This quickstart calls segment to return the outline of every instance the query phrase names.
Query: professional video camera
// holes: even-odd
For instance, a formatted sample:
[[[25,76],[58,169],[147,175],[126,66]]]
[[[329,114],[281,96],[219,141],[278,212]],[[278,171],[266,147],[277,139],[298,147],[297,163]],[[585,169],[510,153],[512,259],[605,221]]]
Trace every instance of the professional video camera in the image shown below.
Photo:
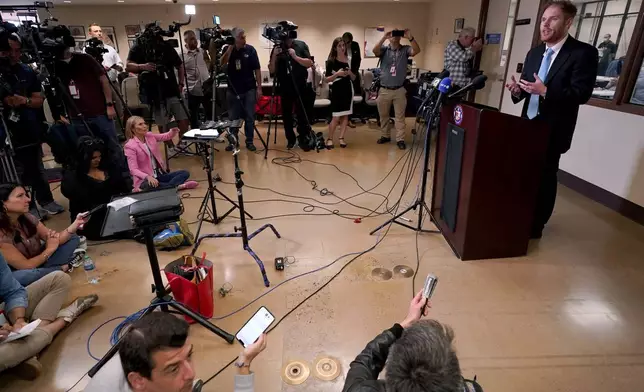
[[[34,24],[32,21],[23,21],[22,25],[16,26],[8,22],[0,22],[0,38],[1,45],[7,45],[7,39],[9,35],[17,35],[22,43],[22,53],[27,57],[24,62],[28,63],[46,61],[62,57],[63,53],[66,48],[75,46],[75,42],[70,30],[64,25],[52,25],[54,26]],[[8,50],[8,47],[2,50]]]
[[[231,45],[235,43],[235,39],[232,34],[232,31],[228,29],[223,29],[217,25],[217,26],[210,28],[199,29],[199,38],[202,50],[209,50],[212,44],[218,52],[224,45]]]
[[[262,36],[277,45],[282,45],[285,40],[290,38],[293,39],[297,38],[297,31],[298,25],[297,25],[290,21],[282,21],[278,22],[277,26],[265,26]]]
[[[94,37],[89,39],[85,43],[85,53],[93,57],[100,65],[103,61],[103,54],[109,51],[104,47],[104,43],[98,37]]]

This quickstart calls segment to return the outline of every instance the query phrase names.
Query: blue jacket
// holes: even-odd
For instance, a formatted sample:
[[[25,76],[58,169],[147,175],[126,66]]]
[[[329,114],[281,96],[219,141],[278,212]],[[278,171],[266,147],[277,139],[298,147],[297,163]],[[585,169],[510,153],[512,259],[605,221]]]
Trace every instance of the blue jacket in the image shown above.
[[[7,314],[12,310],[20,307],[27,308],[28,302],[27,298],[27,293],[24,287],[13,277],[12,273],[3,256],[0,253],[0,303],[4,303],[4,313]]]

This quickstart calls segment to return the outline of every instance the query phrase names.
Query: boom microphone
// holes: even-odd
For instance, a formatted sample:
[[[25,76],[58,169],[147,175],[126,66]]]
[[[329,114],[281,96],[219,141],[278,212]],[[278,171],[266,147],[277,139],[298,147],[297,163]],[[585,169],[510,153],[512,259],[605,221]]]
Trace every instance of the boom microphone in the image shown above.
[[[450,94],[448,98],[452,98],[460,95],[471,90],[479,90],[485,86],[485,81],[489,78],[485,75],[479,75],[474,77],[469,84],[454,93]]]

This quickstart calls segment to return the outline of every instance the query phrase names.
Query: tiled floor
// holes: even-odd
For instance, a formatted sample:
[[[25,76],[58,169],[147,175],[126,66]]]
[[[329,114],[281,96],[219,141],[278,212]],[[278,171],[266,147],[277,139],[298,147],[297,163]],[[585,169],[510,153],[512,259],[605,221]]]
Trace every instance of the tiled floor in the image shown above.
[[[416,286],[421,285],[428,271],[440,276],[431,316],[452,326],[464,376],[477,376],[487,392],[600,391],[641,390],[644,380],[644,228],[566,188],[560,187],[556,210],[542,240],[532,243],[528,257],[470,262],[459,262],[440,235],[424,234],[418,237],[420,264]],[[338,201],[338,197],[347,197],[361,192],[355,182],[332,167],[306,161],[289,165],[317,184],[316,190],[293,170],[271,163],[272,157],[288,155],[271,150],[268,161],[243,149],[239,156],[244,175],[247,210],[256,218],[285,214],[300,214],[296,216],[247,221],[251,231],[270,221],[284,237],[279,241],[267,230],[251,241],[252,247],[266,263],[273,290],[264,289],[257,266],[237,239],[205,240],[201,248],[215,264],[215,289],[229,281],[234,290],[225,298],[215,298],[215,316],[220,319],[263,294],[267,295],[236,314],[214,322],[234,334],[261,304],[268,307],[279,319],[293,311],[269,336],[268,348],[253,364],[259,391],[340,391],[344,377],[326,383],[311,377],[298,387],[285,384],[280,377],[281,368],[290,360],[313,361],[320,353],[338,358],[345,372],[352,359],[374,335],[404,318],[412,290],[412,279],[398,278],[380,282],[370,276],[374,267],[391,269],[400,264],[416,269],[416,234],[401,227],[392,227],[385,237],[368,236],[370,230],[385,220],[386,216],[366,218],[359,223],[336,216],[314,216],[325,211],[303,212],[304,205],[283,202],[296,199],[250,188],[254,186],[317,199],[330,210],[363,215],[369,212]],[[150,301],[151,272],[143,245],[124,241],[89,248],[103,276],[99,286],[88,286],[81,271],[74,272],[73,296],[97,291],[101,303],[60,334],[41,357],[46,373],[35,382],[24,382],[7,375],[0,375],[2,391],[67,391],[94,363],[86,351],[87,336],[105,320],[135,312]],[[395,145],[376,146],[377,130],[363,126],[348,133],[349,148],[322,152],[300,153],[303,158],[336,165],[355,176],[366,189],[376,185],[403,154]],[[230,346],[198,326],[190,330],[196,350],[195,362],[198,378],[207,379],[235,356],[241,349],[237,343]],[[100,356],[107,350],[109,336],[116,323],[110,322],[95,334],[89,346],[93,355]],[[349,256],[318,272],[297,279],[276,288],[280,282],[331,263],[341,255],[369,249],[378,239],[382,240],[374,250],[351,262]],[[216,158],[216,170],[228,184],[233,181],[232,157],[221,149]],[[228,369],[204,387],[204,391],[232,391],[233,369]],[[174,168],[187,168],[195,179],[206,178],[196,157],[173,161]],[[204,190],[203,186],[190,194],[196,199],[185,199],[185,218],[194,221]],[[218,225],[205,224],[205,233],[229,232],[240,222],[231,216]],[[350,200],[357,205],[375,209],[383,198],[364,194]],[[279,273],[271,267],[274,256],[294,256],[295,262]],[[400,170],[400,165],[374,192],[387,194]],[[403,207],[415,198],[418,171],[401,202]],[[337,278],[301,306],[295,307],[342,269]],[[187,252],[158,253],[162,265]],[[52,219],[50,226],[63,229],[66,216]],[[233,185],[221,184],[218,188],[233,198]],[[392,206],[401,193],[398,185],[390,195]],[[320,190],[325,188],[335,195],[320,196]],[[222,211],[227,203],[217,200],[217,207]],[[57,200],[66,202],[58,192]]]

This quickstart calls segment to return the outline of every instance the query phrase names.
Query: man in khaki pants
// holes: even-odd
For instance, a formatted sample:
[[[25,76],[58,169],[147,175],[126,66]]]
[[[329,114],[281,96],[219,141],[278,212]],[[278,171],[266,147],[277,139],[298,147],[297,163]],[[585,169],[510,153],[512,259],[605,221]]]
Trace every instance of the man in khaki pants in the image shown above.
[[[98,298],[95,294],[75,299],[70,305],[65,308],[61,309],[71,286],[71,277],[62,271],[56,271],[46,275],[40,279],[24,288],[13,276],[3,257],[0,253],[0,310],[6,321],[0,324],[0,372],[12,368],[15,375],[27,379],[34,379],[41,373],[42,367],[36,357],[44,348],[50,344],[54,336],[73,321],[82,313],[95,304]],[[11,332],[19,332],[29,321],[41,320],[39,326],[27,336],[10,342],[3,343],[9,336]]]
[[[404,84],[406,77],[408,58],[417,55],[421,49],[408,28],[404,30],[395,30],[387,32],[373,48],[374,54],[380,58],[380,67],[381,71],[380,80],[381,85],[377,102],[382,133],[377,143],[383,144],[391,141],[389,126],[390,112],[391,106],[393,103],[395,115],[396,141],[399,148],[404,150],[406,146],[404,141],[405,135],[405,111],[407,102]],[[408,39],[412,45],[400,45],[401,36]],[[390,45],[384,46],[385,40],[389,40]]]

